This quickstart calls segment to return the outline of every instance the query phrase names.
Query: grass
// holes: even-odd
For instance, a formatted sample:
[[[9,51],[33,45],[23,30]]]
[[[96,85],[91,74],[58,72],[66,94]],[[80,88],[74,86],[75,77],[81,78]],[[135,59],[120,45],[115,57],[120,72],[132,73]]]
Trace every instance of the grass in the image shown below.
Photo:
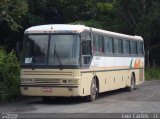
[[[160,80],[160,68],[146,68],[145,71],[145,80]]]

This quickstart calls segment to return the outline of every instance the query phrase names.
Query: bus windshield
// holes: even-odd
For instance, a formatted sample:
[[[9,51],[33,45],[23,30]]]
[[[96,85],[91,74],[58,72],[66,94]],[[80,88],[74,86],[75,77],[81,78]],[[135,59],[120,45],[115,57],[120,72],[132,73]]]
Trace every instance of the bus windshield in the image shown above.
[[[55,66],[74,65],[79,65],[80,46],[80,40],[78,35],[25,35],[24,43],[23,48],[23,53],[22,64],[25,65],[44,65]]]

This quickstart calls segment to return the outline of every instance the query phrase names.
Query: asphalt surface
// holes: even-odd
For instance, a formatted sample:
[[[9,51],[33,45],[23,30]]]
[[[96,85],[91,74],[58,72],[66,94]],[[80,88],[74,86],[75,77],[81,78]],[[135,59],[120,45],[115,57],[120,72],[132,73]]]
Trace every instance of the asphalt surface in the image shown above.
[[[74,113],[81,114],[79,113],[87,114],[110,113],[160,113],[160,80],[156,80],[152,81],[147,81],[139,86],[135,87],[137,88],[132,92],[127,92],[126,90],[122,89],[114,91],[112,91],[100,94],[98,99],[93,102],[85,102],[83,98],[56,98],[49,102],[43,102],[41,98],[37,98],[31,97],[33,98],[27,98],[27,97],[22,100],[18,102],[10,103],[0,104],[0,113],[36,113],[40,114],[49,113],[64,113],[62,114]]]

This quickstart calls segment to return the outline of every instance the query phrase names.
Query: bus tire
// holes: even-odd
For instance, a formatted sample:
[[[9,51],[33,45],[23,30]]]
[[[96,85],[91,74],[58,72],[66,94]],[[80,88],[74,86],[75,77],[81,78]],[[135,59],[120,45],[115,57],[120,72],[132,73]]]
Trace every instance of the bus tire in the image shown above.
[[[128,91],[131,92],[135,89],[135,78],[133,74],[131,76],[131,80],[130,81],[131,85],[128,87]]]
[[[90,93],[90,95],[86,97],[86,101],[91,102],[95,100],[98,95],[98,92],[97,83],[94,77],[91,82]]]

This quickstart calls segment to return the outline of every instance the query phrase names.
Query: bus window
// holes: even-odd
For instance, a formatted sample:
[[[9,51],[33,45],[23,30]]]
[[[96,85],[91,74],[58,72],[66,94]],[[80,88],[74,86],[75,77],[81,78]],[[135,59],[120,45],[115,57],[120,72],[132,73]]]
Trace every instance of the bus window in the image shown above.
[[[114,39],[114,53],[119,54],[123,52],[122,45],[122,40],[120,39]]]
[[[86,40],[85,42],[85,40],[81,43],[83,44],[82,47],[82,54],[85,55],[91,55],[91,40]]]
[[[89,65],[91,58],[91,40],[83,40],[82,43],[82,65]]]
[[[130,47],[129,40],[123,40],[123,53],[126,54],[130,54]]]
[[[86,40],[91,40],[91,34],[87,32],[83,32],[81,35],[81,39]]]
[[[140,53],[143,54],[144,54],[143,42],[140,42]]]
[[[105,37],[104,40],[105,47],[104,50],[105,48],[105,53],[108,54],[114,53],[113,52],[113,39],[111,38]]]
[[[143,54],[143,42],[137,42],[137,53],[139,54]]]
[[[24,41],[24,45],[23,58],[23,62],[21,63],[26,64],[31,64],[42,65],[46,65],[47,61],[47,55],[48,43],[49,35],[26,35]]]
[[[79,53],[80,55],[79,50],[80,52],[79,47],[80,42],[79,37],[78,35],[51,35],[49,47],[49,54],[48,65],[52,66],[57,65],[55,66],[60,65],[61,65],[59,62],[59,58],[62,65],[77,65],[79,64]]]
[[[98,52],[99,50],[98,51],[99,48],[97,35],[93,35],[93,50],[94,52]]]
[[[137,54],[137,45],[136,41],[130,41],[130,44],[131,48],[130,46],[131,50],[131,54]]]
[[[103,43],[104,45],[103,36],[98,36],[99,43],[98,41],[99,45],[99,52],[104,53],[104,47]]]
[[[103,43],[104,45],[103,36],[97,35],[99,36],[95,35],[93,37],[93,51],[99,53],[97,52],[103,53],[104,52],[104,48]]]

